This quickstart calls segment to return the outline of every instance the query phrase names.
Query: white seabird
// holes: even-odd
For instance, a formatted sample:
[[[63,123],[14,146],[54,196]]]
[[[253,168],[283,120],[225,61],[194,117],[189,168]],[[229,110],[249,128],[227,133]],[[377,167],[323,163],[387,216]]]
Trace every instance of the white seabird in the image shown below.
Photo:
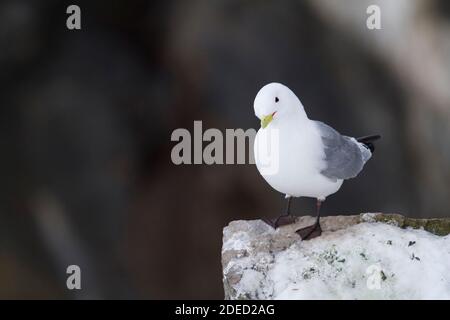
[[[308,118],[302,104],[295,94],[287,87],[279,83],[270,83],[263,87],[256,96],[254,103],[255,114],[261,121],[261,127],[256,136],[254,148],[256,165],[263,178],[276,190],[286,195],[288,200],[286,212],[278,217],[275,221],[264,220],[276,228],[280,225],[293,222],[293,218],[290,214],[290,203],[292,197],[311,197],[317,199],[317,217],[316,224],[296,231],[305,240],[321,235],[320,220],[320,206],[326,197],[338,191],[342,185],[344,180],[356,177],[363,168],[364,164],[370,159],[374,150],[373,141],[379,139],[378,135],[362,137],[357,139],[342,135],[326,124]]]

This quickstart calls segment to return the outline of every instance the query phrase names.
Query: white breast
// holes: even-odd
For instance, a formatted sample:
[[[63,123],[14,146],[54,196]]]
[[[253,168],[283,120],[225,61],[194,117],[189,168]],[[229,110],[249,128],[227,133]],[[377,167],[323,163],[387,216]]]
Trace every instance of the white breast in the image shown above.
[[[282,126],[278,126],[276,122],[270,124],[267,128],[259,130],[256,137],[254,147],[256,166],[263,177],[273,188],[282,193],[297,197],[312,197],[322,199],[338,190],[342,184],[342,180],[332,181],[319,173],[325,168],[324,153],[321,138],[318,131],[309,120],[300,127],[298,121],[284,121]]]

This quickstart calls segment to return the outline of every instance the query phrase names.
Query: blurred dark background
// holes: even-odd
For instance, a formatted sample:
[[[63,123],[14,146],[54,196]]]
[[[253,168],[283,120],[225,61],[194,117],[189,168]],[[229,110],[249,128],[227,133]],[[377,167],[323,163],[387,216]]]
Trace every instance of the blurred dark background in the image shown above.
[[[171,132],[177,128],[193,129],[193,120],[203,120],[203,128],[259,128],[253,112],[253,98],[264,84],[275,81],[286,84],[300,97],[311,119],[323,120],[344,134],[356,136],[378,133],[383,136],[373,157],[359,178],[346,182],[340,192],[330,197],[323,208],[325,215],[354,214],[365,212],[393,212],[415,217],[448,217],[450,200],[450,8],[448,0],[404,0],[388,1],[336,0],[239,1],[235,0],[153,1],[44,1],[0,0],[0,137],[2,150],[0,160],[0,298],[130,298],[167,299],[223,298],[220,258],[222,228],[231,220],[276,216],[284,206],[283,196],[271,190],[259,175],[254,165],[174,165],[171,161]],[[69,291],[66,287],[66,267],[72,263],[82,267],[82,291]],[[66,28],[66,7],[72,3],[81,7],[82,30],[70,31]],[[371,3],[381,6],[382,29],[370,31],[366,26],[366,9]],[[306,198],[295,200],[295,213],[301,215],[314,213],[314,201]]]

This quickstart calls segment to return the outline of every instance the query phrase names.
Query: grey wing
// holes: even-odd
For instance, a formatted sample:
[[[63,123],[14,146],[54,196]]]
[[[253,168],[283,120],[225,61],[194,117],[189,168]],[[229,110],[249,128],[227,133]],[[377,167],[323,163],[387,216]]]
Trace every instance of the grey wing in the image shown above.
[[[365,163],[371,156],[371,152],[353,138],[342,135],[331,127],[319,121],[315,121],[316,124],[321,136],[324,148],[326,166],[321,173],[325,176],[333,180],[340,179],[349,179],[357,176],[362,169]]]

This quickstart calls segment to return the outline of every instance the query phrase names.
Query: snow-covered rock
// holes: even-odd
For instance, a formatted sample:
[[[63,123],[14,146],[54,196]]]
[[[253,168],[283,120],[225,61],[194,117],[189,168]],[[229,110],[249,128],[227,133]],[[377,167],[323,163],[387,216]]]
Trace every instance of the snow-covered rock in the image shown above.
[[[295,224],[282,227],[275,231],[261,220],[231,222],[224,230],[222,254],[223,278],[226,299],[450,299],[450,226],[450,219],[411,219],[400,215],[380,214],[364,214],[355,216],[344,216],[326,217],[321,219],[323,233],[321,237],[303,242],[294,231],[315,222],[313,217],[299,217]]]

